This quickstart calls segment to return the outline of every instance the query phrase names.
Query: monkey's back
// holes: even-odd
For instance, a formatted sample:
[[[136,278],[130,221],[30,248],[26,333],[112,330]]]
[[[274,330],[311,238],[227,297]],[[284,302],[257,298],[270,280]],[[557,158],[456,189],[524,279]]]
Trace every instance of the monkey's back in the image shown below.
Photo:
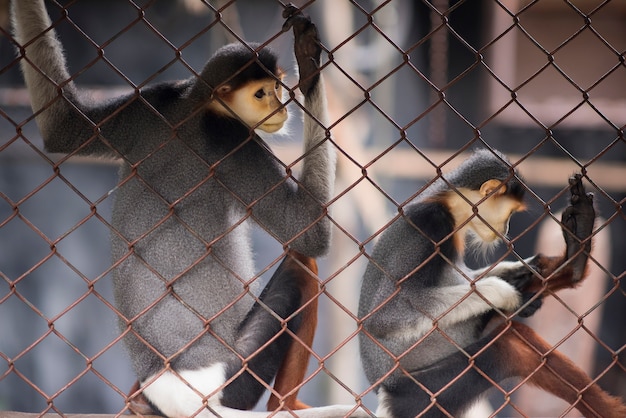
[[[214,332],[230,346],[234,343],[232,323],[240,323],[253,303],[242,283],[254,276],[247,227],[245,223],[229,231],[212,230],[210,221],[199,228],[194,212],[206,213],[206,219],[213,221],[228,217],[228,211],[217,212],[209,200],[211,187],[201,188],[184,203],[172,211],[161,201],[140,185],[128,184],[119,194],[113,221],[119,231],[113,233],[112,250],[114,262],[119,262],[113,274],[118,308],[129,319],[139,315],[131,326],[163,356],[171,356],[184,349],[173,364],[181,368],[197,368],[200,364],[208,365],[213,358],[229,359],[231,351],[207,332]],[[131,336],[128,340],[132,358],[139,376],[144,377],[158,369],[161,363],[148,347]],[[126,218],[119,209],[127,204],[135,204],[135,217]],[[144,194],[141,204],[125,196],[136,196]],[[195,340],[196,348],[190,351],[186,345]],[[225,225],[235,219],[223,219]],[[232,260],[241,260],[236,265]]]
[[[218,138],[205,131],[203,117],[197,116],[173,127],[178,121],[172,118],[149,128],[151,141],[135,145],[126,156],[127,162],[120,169],[120,184],[113,211],[112,254],[116,266],[113,275],[118,308],[141,338],[136,338],[131,332],[126,340],[139,379],[158,371],[164,364],[155,351],[166,357],[173,356],[174,367],[193,369],[210,364],[216,359],[227,360],[234,357],[232,350],[236,328],[231,325],[241,323],[253,302],[248,291],[257,287],[244,285],[255,275],[246,210],[224,185],[220,174],[229,175],[229,159],[224,160],[222,168],[214,166],[235,144],[227,145],[232,138]],[[158,109],[166,117],[174,111],[161,105]],[[178,109],[177,113],[193,114],[189,109]],[[122,319],[122,329],[128,325]]]
[[[445,328],[445,336],[439,329],[426,336],[433,327],[433,317],[428,312],[437,302],[437,293],[445,290],[442,286],[455,284],[460,279],[451,264],[459,259],[452,237],[454,226],[452,216],[444,205],[434,200],[422,200],[407,206],[403,214],[383,233],[374,249],[363,279],[358,314],[360,318],[364,318],[363,328],[370,335],[359,334],[360,350],[366,375],[373,384],[395,367],[396,360],[404,370],[411,371],[427,366],[457,350],[457,346],[449,341],[449,337],[462,346],[476,339],[473,324],[463,323]],[[402,370],[397,369],[385,382],[390,384],[398,374],[402,374]]]

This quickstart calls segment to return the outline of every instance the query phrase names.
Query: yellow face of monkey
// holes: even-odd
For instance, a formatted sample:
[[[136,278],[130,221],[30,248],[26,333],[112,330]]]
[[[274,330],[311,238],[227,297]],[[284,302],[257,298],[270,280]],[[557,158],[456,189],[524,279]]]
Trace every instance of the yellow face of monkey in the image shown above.
[[[455,192],[450,192],[448,204],[455,220],[455,225],[463,231],[471,231],[481,240],[483,245],[494,243],[508,234],[509,221],[512,214],[525,209],[524,203],[506,194],[506,186],[497,180],[493,179],[484,183],[479,190],[459,189]]]
[[[470,220],[469,225],[472,231],[477,235],[486,243],[491,243],[500,239],[508,234],[509,225],[509,221],[513,213],[517,212],[523,209],[523,205],[518,201],[508,196],[491,196],[478,205],[477,215]]]
[[[272,78],[250,81],[233,91],[229,85],[223,85],[217,89],[218,99],[214,100],[209,104],[209,108],[219,114],[229,117],[236,117],[252,129],[260,129],[269,133],[274,133],[281,129],[288,117],[287,109],[281,101],[282,95],[282,83]]]

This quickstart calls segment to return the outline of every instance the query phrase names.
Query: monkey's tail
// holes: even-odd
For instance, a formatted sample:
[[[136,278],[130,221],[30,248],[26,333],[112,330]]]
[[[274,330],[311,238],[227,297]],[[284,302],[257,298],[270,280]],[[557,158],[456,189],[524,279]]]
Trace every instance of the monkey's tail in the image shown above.
[[[293,251],[289,251],[242,323],[239,328],[235,348],[243,360],[234,364],[229,364],[226,373],[227,379],[235,378],[223,389],[221,403],[225,406],[251,410],[278,372],[281,364],[294,370],[280,370],[280,381],[286,382],[277,389],[278,395],[287,395],[295,401],[298,386],[303,378],[308,361],[308,349],[292,339],[287,329],[297,335],[301,328],[307,329],[312,327],[303,326],[303,313],[294,314],[312,296],[306,290],[314,279],[317,286],[315,275],[317,268],[314,260]],[[300,363],[295,367],[286,355],[293,345],[300,345],[300,349],[296,348],[291,351],[289,357],[297,355]],[[311,335],[300,339],[308,345],[313,340],[314,326],[308,331]],[[285,379],[288,374],[294,377]],[[307,317],[312,316],[309,311]]]

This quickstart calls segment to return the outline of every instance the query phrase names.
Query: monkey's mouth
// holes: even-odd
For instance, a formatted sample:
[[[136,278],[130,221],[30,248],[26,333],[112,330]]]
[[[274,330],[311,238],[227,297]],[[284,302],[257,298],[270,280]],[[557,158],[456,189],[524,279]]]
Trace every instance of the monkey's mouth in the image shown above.
[[[266,132],[271,133],[275,132],[281,129],[283,125],[283,121],[278,123],[265,123],[259,126],[258,129],[260,129]]]

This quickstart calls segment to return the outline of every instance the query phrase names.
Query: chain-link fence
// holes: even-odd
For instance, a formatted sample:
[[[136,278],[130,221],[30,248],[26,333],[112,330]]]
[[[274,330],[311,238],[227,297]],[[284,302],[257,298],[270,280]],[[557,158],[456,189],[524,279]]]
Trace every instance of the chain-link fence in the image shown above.
[[[362,328],[357,312],[361,279],[375,243],[396,215],[430,185],[458,165],[474,148],[496,149],[506,154],[524,179],[527,211],[514,216],[504,245],[490,255],[469,255],[468,266],[482,266],[503,259],[522,259],[538,252],[560,255],[563,242],[557,212],[567,204],[568,176],[582,174],[588,190],[594,193],[598,216],[588,278],[580,288],[551,295],[528,323],[556,349],[566,354],[607,392],[626,399],[626,373],[624,360],[626,300],[621,282],[626,270],[626,219],[623,209],[626,193],[626,64],[626,4],[620,0],[360,1],[313,0],[296,2],[317,24],[324,49],[322,56],[330,118],[328,127],[338,159],[335,195],[326,205],[333,230],[329,255],[319,259],[318,328],[299,399],[311,405],[357,404],[373,414],[377,407],[375,388],[366,380],[359,357],[357,337]],[[19,67],[26,58],[10,27],[8,1],[0,2],[0,317],[0,410],[34,413],[128,413],[128,395],[135,378],[117,325],[122,316],[114,300],[111,275],[122,263],[111,256],[110,237],[121,235],[110,215],[117,194],[140,170],[118,179],[119,161],[46,153]],[[52,24],[66,50],[71,79],[101,101],[129,92],[166,80],[196,77],[209,55],[228,42],[259,41],[278,50],[287,86],[297,85],[292,35],[281,32],[284,1],[122,0],[46,1]],[[577,416],[573,406],[529,387],[523,381],[497,384],[466,416]],[[266,283],[284,253],[284,243],[262,225],[253,230],[255,264],[253,276],[240,278],[243,293],[251,282]],[[288,173],[301,169],[299,98],[289,100],[290,132],[268,142]]]

